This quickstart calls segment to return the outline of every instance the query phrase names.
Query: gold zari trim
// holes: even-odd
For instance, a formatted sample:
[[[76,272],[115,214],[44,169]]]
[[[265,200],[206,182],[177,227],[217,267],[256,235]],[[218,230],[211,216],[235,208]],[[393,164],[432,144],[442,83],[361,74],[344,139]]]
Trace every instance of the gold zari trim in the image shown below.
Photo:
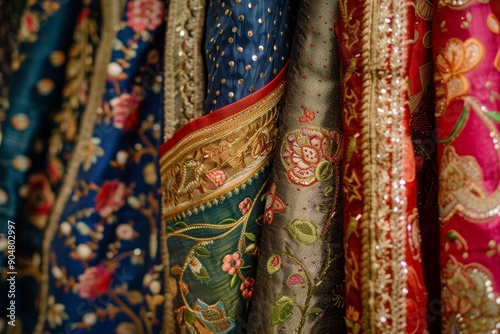
[[[285,90],[283,82],[276,90],[254,105],[228,118],[205,127],[188,135],[180,140],[174,147],[163,155],[160,160],[164,201],[164,219],[192,209],[201,204],[216,199],[239,184],[251,174],[259,170],[270,154],[274,147],[276,140],[276,130],[275,126],[278,108],[277,104]]]

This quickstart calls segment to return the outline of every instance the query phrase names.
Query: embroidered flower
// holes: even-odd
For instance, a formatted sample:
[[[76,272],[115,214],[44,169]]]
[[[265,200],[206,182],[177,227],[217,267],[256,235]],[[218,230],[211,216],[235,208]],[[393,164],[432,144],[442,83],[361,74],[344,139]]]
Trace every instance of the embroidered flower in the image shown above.
[[[142,172],[143,174],[143,178],[145,183],[149,185],[155,185],[158,180],[158,171],[154,162],[152,162],[145,165]]]
[[[361,325],[359,322],[359,311],[356,311],[354,307],[351,305],[349,305],[346,312],[346,317],[345,319],[347,327],[353,332],[351,333],[359,333],[361,329]]]
[[[79,285],[78,292],[79,297],[94,300],[99,296],[103,295],[108,291],[110,283],[113,273],[113,271],[107,268],[103,265],[97,265],[99,266],[90,267],[85,270],[84,273],[78,276],[78,281]]]
[[[18,35],[19,42],[25,42],[23,41],[34,42],[37,40],[37,34],[40,27],[40,20],[37,14],[28,10],[24,12],[22,17],[20,21],[20,25]]]
[[[250,198],[245,198],[239,205],[239,209],[241,210],[243,215],[247,214],[250,210],[252,206],[252,202]]]
[[[194,315],[192,324],[186,323],[183,333],[231,333],[236,326],[227,316],[227,312],[223,303],[219,301],[215,304],[209,305],[198,299],[195,303],[193,310],[194,312],[187,310],[184,312],[190,312],[190,315]],[[188,318],[183,312],[182,316],[182,320]]]
[[[138,122],[138,107],[139,103],[135,95],[136,94],[132,94],[125,93],[121,95],[110,100],[110,104],[112,108],[113,124],[117,129],[123,129],[124,131],[128,131],[134,129]]]
[[[315,113],[312,111],[306,110],[308,109],[303,108],[303,112],[304,116],[299,118],[298,121],[303,123],[306,122],[308,123],[315,119]]]
[[[96,163],[98,158],[104,155],[104,150],[100,146],[102,140],[96,137],[91,138],[91,139],[84,142],[83,153],[82,152],[83,158],[83,170],[86,171],[90,170],[91,165]]]
[[[54,200],[54,196],[47,176],[43,173],[37,173],[32,175],[28,179],[28,190],[27,195],[28,209],[30,213],[31,222],[40,229],[45,228],[47,217],[51,210]]]
[[[116,326],[114,334],[127,334],[138,333],[139,331],[136,325],[132,323],[128,322],[121,322]]]
[[[478,40],[474,38],[470,38],[463,42],[456,38],[450,38],[443,49],[439,49],[436,58],[435,66],[436,68],[434,79],[436,87],[436,117],[441,117],[452,100],[461,96],[468,94],[470,90],[470,80],[464,75],[477,67],[483,59],[485,51],[482,43]]]
[[[244,282],[240,285],[240,289],[242,292],[242,294],[243,298],[248,299],[252,298],[254,290],[255,283],[255,279],[251,278],[246,278]]]
[[[333,162],[339,158],[341,150],[341,140],[340,135],[336,131],[310,127],[295,130],[287,134],[281,149],[281,155],[282,161],[287,171],[287,178],[291,183],[302,186],[310,186],[318,181],[322,182],[331,179],[334,173],[335,168]]]
[[[121,224],[117,226],[116,230],[116,234],[119,239],[124,240],[131,240],[134,236],[135,233],[133,227],[128,224]]]
[[[67,313],[65,313],[65,305],[64,305],[60,303],[55,303],[55,299],[53,295],[50,295],[47,300],[48,301],[47,308],[47,321],[49,325],[49,327],[53,329],[54,328],[63,324],[63,320],[67,320],[69,317]]]
[[[200,272],[203,267],[203,266],[199,260],[195,257],[193,257],[189,262],[190,269],[194,272],[196,273],[200,273]]]
[[[264,216],[264,222],[270,224],[272,223],[275,214],[284,211],[285,207],[284,203],[276,196],[276,184],[274,183],[273,182],[266,196],[266,200]]]
[[[125,203],[124,198],[126,190],[126,186],[117,179],[112,180],[104,182],[98,194],[94,197],[95,205],[95,210],[104,218],[119,210]]]
[[[491,272],[486,268],[478,263],[471,263],[465,264],[458,261],[457,259],[450,255],[441,270],[441,280],[444,284],[442,289],[443,303],[442,312],[443,318],[443,327],[448,333],[453,328],[461,328],[476,333],[491,333],[497,328],[500,317],[500,308],[497,301],[500,300],[500,293],[494,290],[492,286],[494,278]]]
[[[239,252],[235,252],[235,253],[231,255],[231,254],[226,255],[223,260],[222,270],[227,272],[231,275],[234,275],[242,265],[243,264],[243,260],[241,259],[241,255]]]
[[[70,253],[70,255],[73,259],[84,260],[88,260],[92,259],[96,257],[96,255],[92,250],[87,244],[82,243],[77,246],[75,251]]]
[[[180,281],[182,282],[179,282],[180,289],[186,294],[189,293],[189,289],[188,285],[184,282]]]
[[[216,170],[211,172],[207,174],[207,176],[209,180],[213,183],[215,187],[219,187],[222,186],[227,179],[227,177],[223,170]]]
[[[65,236],[68,237],[70,234],[72,229],[71,224],[65,221],[63,222],[62,222],[59,228],[60,232],[61,233]]]
[[[91,313],[85,313],[82,317],[82,322],[83,322],[89,326],[93,326],[97,321],[97,315],[93,312],[89,312]]]
[[[128,6],[126,15],[127,17],[127,26],[131,27],[136,33],[146,29],[150,30],[150,31],[154,30],[161,25],[163,18],[163,13],[164,5],[162,1],[154,0],[134,0],[128,2]]]

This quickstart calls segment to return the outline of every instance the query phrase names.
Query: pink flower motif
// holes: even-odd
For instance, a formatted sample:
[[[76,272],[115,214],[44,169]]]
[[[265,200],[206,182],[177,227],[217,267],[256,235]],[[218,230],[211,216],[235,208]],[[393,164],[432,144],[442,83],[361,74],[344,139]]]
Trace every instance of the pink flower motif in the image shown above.
[[[216,171],[209,172],[207,176],[212,183],[217,187],[218,187],[222,186],[227,179],[227,177],[223,170],[216,170]]]
[[[30,175],[28,179],[28,210],[35,215],[46,216],[50,213],[54,200],[54,195],[51,189],[50,183],[47,177],[44,173],[38,173]]]
[[[341,139],[339,134],[333,130],[328,132],[323,129],[320,130],[308,128],[304,128],[290,132],[286,136],[286,140],[282,145],[282,160],[287,170],[287,178],[291,183],[302,186],[310,186],[318,181],[325,181],[332,177],[334,170],[332,163],[340,157],[342,150]]]
[[[116,180],[108,181],[104,182],[99,192],[94,199],[95,203],[95,210],[104,218],[119,210],[125,203],[124,199],[126,188],[124,184],[115,179]]]
[[[127,26],[131,27],[134,31],[136,33],[146,29],[152,31],[161,25],[163,18],[164,3],[162,1],[154,0],[134,0],[128,2],[128,6],[126,15],[127,17]]]
[[[110,104],[112,108],[113,124],[117,129],[122,129],[126,131],[133,129],[137,125],[138,121],[138,106],[139,104],[135,94],[125,93],[121,95],[110,100]]]
[[[300,284],[304,282],[304,278],[299,274],[292,274],[288,279],[288,285],[292,286],[298,284]]]
[[[255,279],[251,278],[246,278],[244,282],[240,285],[240,289],[242,292],[243,298],[248,299],[252,298],[254,290],[255,283]]]
[[[252,202],[251,202],[250,198],[245,198],[239,205],[239,209],[241,210],[243,215],[244,215],[249,212],[252,206]]]
[[[90,267],[85,270],[84,273],[78,276],[78,295],[83,298],[94,300],[99,296],[103,295],[108,291],[110,283],[113,273],[113,271],[103,265],[99,265],[96,267]]]
[[[235,253],[231,255],[231,254],[226,255],[223,260],[222,270],[227,272],[231,275],[232,275],[236,274],[237,270],[242,266],[243,262],[241,258],[241,254],[239,252],[235,252]]]

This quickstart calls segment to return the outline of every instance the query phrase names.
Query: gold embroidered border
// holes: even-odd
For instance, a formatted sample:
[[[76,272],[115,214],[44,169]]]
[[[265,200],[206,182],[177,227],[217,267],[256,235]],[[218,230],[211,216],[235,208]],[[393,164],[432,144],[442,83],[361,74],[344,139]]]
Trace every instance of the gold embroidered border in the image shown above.
[[[163,155],[160,161],[164,199],[164,218],[173,216],[215,199],[232,189],[251,173],[255,172],[262,167],[275,144],[275,124],[278,112],[278,103],[284,93],[284,83],[282,83],[274,91],[254,105],[228,118],[205,127],[184,137],[170,150]],[[208,172],[223,171],[225,179],[219,186],[212,185],[207,179]],[[192,181],[186,181],[190,176]]]
[[[49,291],[49,261],[50,249],[53,238],[57,230],[59,221],[65,206],[70,196],[79,171],[79,167],[82,161],[83,151],[87,141],[91,139],[97,115],[96,110],[101,102],[105,86],[107,72],[106,69],[112,54],[112,42],[116,35],[116,29],[121,21],[122,11],[125,4],[121,1],[113,1],[101,0],[101,5],[103,13],[103,18],[102,35],[96,55],[92,81],[87,105],[82,117],[82,121],[75,150],[70,161],[68,170],[50,216],[42,245],[42,279],[40,289],[40,312],[34,332],[40,334],[44,332],[44,328],[47,315],[47,303]]]
[[[407,45],[406,31],[410,28],[407,21],[409,3],[404,1],[380,0],[365,2],[362,23],[362,75],[363,81],[361,114],[362,152],[364,200],[363,219],[361,226],[361,241],[362,245],[361,268],[362,331],[369,333],[397,333],[404,332],[406,328],[406,300],[404,292],[407,286],[406,274],[400,265],[405,261],[406,241],[406,188],[402,182],[404,174],[404,160],[405,114],[408,104],[408,96],[406,90],[405,68],[407,61],[406,49]]]
[[[165,124],[164,131],[165,140],[171,138],[175,131],[190,121],[202,116],[204,108],[205,90],[205,78],[203,62],[203,54],[201,50],[203,35],[205,8],[205,2],[201,0],[171,0],[169,5],[166,35],[164,85],[165,98],[164,105],[164,120]]]
[[[276,141],[276,120],[278,113],[278,104],[284,92],[285,83],[281,83],[275,90],[255,104],[226,119],[212,124],[190,134],[183,138],[160,158],[162,181],[162,187],[164,198],[161,237],[161,245],[162,263],[164,268],[165,303],[163,333],[168,334],[175,334],[174,295],[171,290],[170,265],[170,258],[167,245],[166,226],[167,218],[180,214],[185,211],[189,211],[204,203],[210,203],[210,201],[217,201],[220,196],[235,189],[237,185],[246,181],[261,169],[272,157],[272,149],[260,152],[258,156],[250,155],[252,162],[245,167],[243,172],[230,168],[235,173],[227,176],[227,182],[215,189],[200,194],[194,199],[185,194],[182,200],[172,198],[176,193],[175,189],[166,185],[168,180],[179,176],[180,171],[179,166],[185,162],[192,152],[197,152],[203,147],[208,147],[213,143],[217,143],[225,140],[232,134],[237,134],[245,128],[257,127],[252,130],[256,133],[262,132],[265,127],[269,133],[273,149]],[[252,145],[247,144],[247,150],[235,152],[235,154],[248,155],[248,149],[252,150]]]

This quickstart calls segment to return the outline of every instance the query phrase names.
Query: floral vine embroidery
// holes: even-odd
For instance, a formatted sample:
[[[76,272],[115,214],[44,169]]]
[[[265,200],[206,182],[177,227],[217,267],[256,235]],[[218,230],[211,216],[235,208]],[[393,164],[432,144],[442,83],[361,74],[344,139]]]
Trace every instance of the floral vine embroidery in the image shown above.
[[[297,266],[297,271],[289,275],[286,281],[287,285],[291,287],[300,286],[307,287],[307,295],[303,304],[300,304],[290,296],[284,295],[274,302],[271,313],[271,325],[273,326],[285,322],[293,313],[295,307],[301,312],[300,322],[296,332],[300,334],[308,315],[320,315],[324,311],[317,307],[310,305],[311,298],[322,281],[332,263],[340,257],[331,257],[331,250],[329,246],[327,248],[327,260],[320,274],[317,278],[312,279],[309,274],[306,267],[301,260],[296,257],[291,247],[286,242],[284,246],[285,251],[279,252],[274,252],[268,259],[266,265],[267,271],[269,275],[273,275],[280,271],[284,265],[283,258],[287,258]],[[285,227],[294,240],[304,245],[309,245],[323,241],[317,234],[317,227],[313,222],[296,219]]]
[[[337,131],[323,129],[310,126],[306,128],[297,129],[287,134],[281,149],[281,155],[282,161],[287,171],[286,175],[289,181],[294,184],[302,186],[310,186],[318,181],[322,182],[331,179],[335,173],[335,163],[340,157],[342,150],[342,145],[340,145],[340,135]]]
[[[242,216],[237,220],[227,218],[216,224],[223,232],[217,236],[209,237],[193,237],[185,233],[197,229],[213,228],[214,225],[204,224],[188,225],[182,221],[177,222],[174,227],[167,226],[167,238],[181,238],[195,241],[195,243],[186,254],[182,264],[174,264],[170,269],[171,275],[178,276],[178,280],[172,277],[171,284],[176,286],[173,290],[181,295],[184,305],[176,310],[178,323],[182,331],[192,331],[204,327],[208,327],[214,332],[223,332],[232,329],[236,324],[227,316],[224,304],[220,301],[213,305],[209,305],[198,299],[192,308],[185,296],[190,293],[190,289],[184,278],[187,267],[197,279],[202,281],[210,279],[211,275],[203,264],[203,259],[214,257],[206,246],[236,231],[241,228],[237,249],[232,253],[224,255],[220,263],[220,269],[228,275],[228,284],[230,289],[239,288],[242,297],[249,301],[254,292],[255,279],[245,273],[253,267],[245,264],[244,255],[257,256],[257,237],[252,233],[247,231],[247,224],[256,200],[264,201],[267,196],[261,196],[261,192],[266,188],[264,184],[253,200],[247,197],[237,204]],[[209,312],[213,312],[212,316],[208,317]],[[223,175],[219,172],[214,175]]]

